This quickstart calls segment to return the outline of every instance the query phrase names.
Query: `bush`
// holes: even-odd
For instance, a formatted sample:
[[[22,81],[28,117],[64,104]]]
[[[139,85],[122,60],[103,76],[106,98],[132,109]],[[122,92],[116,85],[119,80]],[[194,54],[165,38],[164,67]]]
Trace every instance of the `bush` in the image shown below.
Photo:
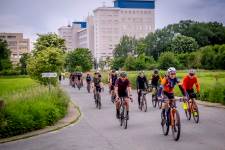
[[[179,62],[177,58],[174,54],[173,52],[165,52],[161,54],[158,61],[159,65],[160,68],[162,69],[166,69],[170,67],[177,67],[179,64]]]
[[[41,86],[36,87],[15,93],[12,95],[3,96],[6,104],[4,109],[2,110],[1,115],[3,119],[0,130],[0,138],[8,137],[16,135],[21,134],[38,129],[44,128],[46,126],[53,124],[61,118],[67,113],[67,107],[69,99],[59,88],[52,88],[51,92],[49,92],[47,87]]]
[[[218,83],[216,82],[213,86],[208,89],[203,91],[202,93],[201,91],[201,95],[200,99],[204,101],[208,101],[212,102],[217,103],[225,104],[225,86],[220,83]]]
[[[4,70],[0,71],[0,76],[6,76],[19,75],[21,74],[21,72],[17,70],[13,70],[9,69],[11,70]]]

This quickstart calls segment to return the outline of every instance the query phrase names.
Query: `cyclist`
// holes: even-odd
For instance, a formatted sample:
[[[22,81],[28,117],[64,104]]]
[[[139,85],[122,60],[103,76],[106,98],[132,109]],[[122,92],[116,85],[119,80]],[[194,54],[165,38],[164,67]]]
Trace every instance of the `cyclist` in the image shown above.
[[[147,89],[148,87],[148,82],[146,77],[144,73],[144,71],[140,71],[138,76],[137,77],[136,81],[136,85],[138,97],[139,110],[140,108],[141,110],[140,105],[140,100],[142,92],[142,91]]]
[[[103,86],[101,80],[101,76],[99,72],[100,71],[96,71],[94,74],[92,88],[93,88],[94,98],[96,100],[95,96],[97,91],[98,92],[100,93]]]
[[[200,91],[200,86],[198,82],[197,76],[195,75],[195,71],[194,69],[190,69],[188,75],[187,75],[183,78],[183,82],[182,86],[184,90],[185,94],[186,92],[186,96],[189,100],[189,98],[196,98],[196,95],[193,88],[194,84],[196,86],[196,90],[199,95]]]
[[[184,96],[185,94],[183,90],[182,86],[180,82],[176,76],[176,69],[174,67],[170,67],[167,71],[167,75],[163,78],[159,89],[158,95],[159,99],[162,99],[162,94],[163,94],[169,99],[169,103],[168,101],[164,102],[163,101],[162,110],[162,111],[165,116],[165,110],[168,109],[168,104],[173,104],[174,100],[174,91],[173,91],[176,84],[178,84],[181,91]]]
[[[126,72],[122,72],[121,71],[120,76],[116,81],[115,87],[116,97],[116,116],[119,120],[120,111],[119,113],[120,103],[120,98],[123,97],[125,98],[125,103],[127,112],[126,112],[129,119],[129,98],[132,102],[132,99],[129,97],[133,96],[131,94],[131,88],[130,81],[128,80]]]
[[[152,87],[158,89],[160,78],[159,74],[159,70],[158,69],[154,69],[153,72],[153,74],[151,79],[151,83]]]
[[[79,72],[76,72],[75,75],[76,80],[76,84],[78,88],[82,86],[81,80],[82,76],[83,75]]]
[[[111,95],[111,83],[110,83],[112,72],[114,70],[110,70],[108,74],[108,84],[109,92]]]
[[[86,76],[87,89],[89,84],[90,85],[91,84],[92,78],[91,78],[91,75],[88,72]],[[90,86],[89,87],[90,87]]]
[[[112,98],[112,102],[114,102],[115,96],[115,84],[118,77],[117,78],[117,74],[116,70],[112,70],[112,72],[110,78],[110,83],[109,81],[110,85],[110,90]]]

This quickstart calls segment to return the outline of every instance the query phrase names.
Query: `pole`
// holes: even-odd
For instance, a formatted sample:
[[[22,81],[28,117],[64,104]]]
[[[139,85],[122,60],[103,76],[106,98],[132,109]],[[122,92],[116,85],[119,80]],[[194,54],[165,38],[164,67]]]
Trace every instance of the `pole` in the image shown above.
[[[49,93],[51,89],[50,84],[50,77],[48,77],[48,81],[49,91]]]

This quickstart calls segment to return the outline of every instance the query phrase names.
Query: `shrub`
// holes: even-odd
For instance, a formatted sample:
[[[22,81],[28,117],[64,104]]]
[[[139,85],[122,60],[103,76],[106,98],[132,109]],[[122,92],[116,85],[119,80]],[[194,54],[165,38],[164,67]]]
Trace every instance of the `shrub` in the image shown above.
[[[12,95],[7,95],[3,96],[5,103],[5,108],[1,111],[1,116],[3,116],[3,120],[4,124],[1,125],[0,132],[0,138],[12,136],[25,133],[33,130],[40,129],[53,124],[61,118],[67,113],[68,97],[58,88],[53,88],[49,93],[48,88],[42,86],[38,86],[40,87],[36,87],[15,93]]]
[[[163,69],[167,69],[169,67],[177,67],[179,64],[179,62],[177,58],[174,54],[173,52],[165,52],[161,54],[158,61],[159,65],[160,68]]]
[[[20,71],[16,70],[15,70],[9,69],[11,70],[4,70],[0,71],[0,76],[9,76],[16,75],[20,75]]]

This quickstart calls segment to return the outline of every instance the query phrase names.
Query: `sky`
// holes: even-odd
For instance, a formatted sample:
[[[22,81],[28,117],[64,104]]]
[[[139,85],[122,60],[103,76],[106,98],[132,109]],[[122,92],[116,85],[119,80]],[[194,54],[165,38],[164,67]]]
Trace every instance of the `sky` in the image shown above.
[[[104,4],[107,6],[113,6],[113,0],[0,0],[0,32],[20,32],[24,33],[24,38],[30,38],[33,43],[36,38],[36,33],[44,33],[53,32],[57,33],[57,29],[61,26],[68,25],[69,22],[76,21],[84,21],[88,14],[92,14],[94,9],[101,6]],[[208,21],[217,21],[223,23],[225,26],[225,0],[156,0],[155,17],[156,28],[160,28],[164,27],[169,24],[178,22],[181,20],[186,20],[188,19],[207,22]]]

